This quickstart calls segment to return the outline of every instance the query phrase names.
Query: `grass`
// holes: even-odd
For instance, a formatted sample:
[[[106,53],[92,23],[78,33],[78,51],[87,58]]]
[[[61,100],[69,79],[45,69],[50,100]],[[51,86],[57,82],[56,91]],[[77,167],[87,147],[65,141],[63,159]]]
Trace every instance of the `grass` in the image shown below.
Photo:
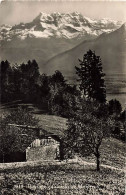
[[[43,161],[33,162],[12,163],[4,164],[0,164],[0,195],[63,195],[101,195],[125,195],[125,186],[124,182],[125,172],[125,152],[126,147],[124,143],[118,140],[110,138],[103,140],[100,150],[101,156],[101,168],[100,173],[96,171],[95,157],[93,155],[82,159],[82,161],[74,162]],[[36,117],[40,118],[40,124],[42,128],[51,132],[61,135],[66,128],[66,123],[67,119],[60,117],[42,114],[38,114],[34,105],[27,104],[31,111],[34,111]],[[8,111],[9,109],[13,109],[14,106],[8,105],[3,105],[2,109]]]
[[[126,147],[125,143],[122,142],[118,140],[113,138],[108,138],[110,139],[104,139],[101,145],[100,150],[101,164],[102,164],[114,167],[118,169],[123,169],[125,166],[125,155]],[[89,156],[88,158],[87,156],[87,161],[90,162],[94,162],[95,160],[94,156]]]
[[[23,106],[27,107],[29,111],[33,113],[36,118],[39,118],[40,121],[39,126],[44,129],[55,134],[63,136],[61,135],[63,135],[63,131],[67,128],[66,125],[67,119],[65,118],[52,115],[43,114],[45,113],[45,111],[41,111],[43,110],[37,108],[34,104],[30,104],[22,103],[22,101],[20,100],[17,101],[15,101],[10,103],[2,104],[0,108],[0,114],[4,113],[8,114],[9,112],[10,111],[15,109],[19,106]],[[40,113],[42,114],[37,114]]]
[[[14,195],[21,194],[28,194],[26,195],[33,194],[50,194],[48,195],[55,194],[63,194],[61,195],[70,194],[68,195],[75,194],[79,195],[84,194],[95,194],[99,195],[104,194],[109,195],[107,194],[119,195],[124,194],[124,180],[123,182],[124,173],[118,171],[105,168],[100,171],[99,173],[92,169],[88,169],[88,167],[79,170],[79,167],[74,168],[74,164],[72,167],[67,169],[64,166],[60,169],[57,168],[56,171],[53,166],[52,169],[53,170],[43,171],[41,169],[35,170],[32,172],[23,172],[11,173],[5,174],[5,180],[4,180],[2,185],[5,187],[1,189],[1,194],[16,194]]]
[[[37,117],[40,119],[40,123],[39,123],[41,127],[48,131],[49,132],[59,135],[63,135],[64,129],[65,131],[67,127],[66,125],[67,119],[65,118],[52,115],[47,115],[41,114],[43,115],[36,115],[36,117]]]
[[[115,139],[111,138],[103,141],[101,148],[101,168],[100,172],[97,172],[96,169],[95,159],[91,156],[83,160],[83,164],[81,161],[75,162],[61,162],[55,161],[35,162],[17,163],[1,164],[0,169],[0,194],[11,195],[23,194],[24,195],[64,195],[66,194],[71,195],[75,194],[80,195],[93,195],[91,194],[98,195],[109,195],[107,194],[116,195],[125,195],[124,175],[125,177],[125,158],[124,160],[125,152],[125,144]]]

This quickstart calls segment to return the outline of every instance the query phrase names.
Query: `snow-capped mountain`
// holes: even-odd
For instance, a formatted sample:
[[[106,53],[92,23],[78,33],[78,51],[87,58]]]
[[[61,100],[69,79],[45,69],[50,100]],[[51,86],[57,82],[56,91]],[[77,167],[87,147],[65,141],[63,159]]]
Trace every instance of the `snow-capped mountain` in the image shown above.
[[[56,12],[49,14],[44,13],[40,13],[32,22],[28,23],[21,23],[17,25],[14,26],[4,25],[0,27],[0,40],[9,41],[10,41],[16,38],[23,40],[27,38],[52,38],[50,37],[57,38],[61,38],[70,39],[77,38],[79,39],[83,37],[88,37],[90,36],[95,37],[105,32],[106,33],[110,32],[120,27],[122,23],[117,21],[114,21],[109,19],[93,20],[87,17],[85,17],[81,14],[76,12],[70,13],[54,13]]]
[[[108,33],[113,31],[121,26],[121,22],[113,21],[109,19],[95,20],[85,17],[81,14],[75,12],[70,14],[66,13],[50,13],[52,14],[40,13],[32,22],[26,23],[21,23],[15,26],[5,25],[0,26],[0,60],[7,60],[11,63],[20,63],[28,61],[30,59],[36,59],[40,67],[41,72],[45,72],[43,66],[49,60],[53,57],[63,52],[66,52],[82,43],[84,40],[88,41]]]

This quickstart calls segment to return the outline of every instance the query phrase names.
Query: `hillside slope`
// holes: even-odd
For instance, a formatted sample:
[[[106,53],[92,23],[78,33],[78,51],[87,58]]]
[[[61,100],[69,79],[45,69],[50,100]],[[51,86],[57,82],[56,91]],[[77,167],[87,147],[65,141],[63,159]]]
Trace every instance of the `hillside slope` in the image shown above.
[[[41,194],[63,194],[61,195],[67,194],[71,195],[76,194],[82,195],[83,194],[87,195],[87,194],[91,195],[96,194],[94,195],[105,194],[113,194],[113,195],[117,194],[124,195],[125,193],[125,184],[124,182],[125,172],[124,168],[125,164],[125,158],[124,160],[125,152],[125,144],[115,139],[104,140],[102,145],[101,152],[102,163],[100,172],[96,172],[95,169],[96,166],[93,159],[87,160],[86,159],[82,162],[67,162],[69,163],[63,162],[50,161],[42,162],[28,162],[18,163],[0,164],[0,192],[3,194],[36,194],[34,193]]]
[[[51,59],[46,63],[44,67],[44,71],[49,74],[51,74],[56,70],[60,70],[68,79],[68,77],[73,75],[73,78],[75,75],[75,66],[79,65],[78,58],[82,59],[84,54],[85,53],[90,49],[94,51],[95,51],[96,55],[98,55],[102,58],[103,68],[105,72],[112,73],[118,72],[119,73],[126,72],[125,61],[126,63],[126,24],[124,24],[117,30],[108,34],[103,34],[96,39],[94,40],[89,41],[85,41],[80,44],[74,48],[58,55]]]

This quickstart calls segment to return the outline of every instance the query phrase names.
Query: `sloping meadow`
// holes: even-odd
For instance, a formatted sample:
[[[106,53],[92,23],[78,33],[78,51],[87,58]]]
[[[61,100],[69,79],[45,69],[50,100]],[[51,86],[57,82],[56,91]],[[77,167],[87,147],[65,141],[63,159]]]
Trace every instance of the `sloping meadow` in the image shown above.
[[[100,194],[125,195],[125,188],[124,179],[125,173],[124,166],[125,144],[115,139],[110,139],[108,140],[104,140],[103,144],[101,148],[101,168],[100,172],[97,172],[96,169],[95,159],[91,158],[91,157],[82,161],[60,162],[56,161],[50,162],[30,162],[5,164],[0,166],[0,194],[15,195],[19,194],[28,195],[34,195],[32,194],[41,195],[45,194],[48,195],[58,195],[56,194],[62,195],[67,194],[71,195],[76,194],[84,195],[89,194],[102,195]],[[110,145],[113,151],[110,154]],[[104,150],[102,149],[104,145]],[[109,154],[106,156],[107,152]]]

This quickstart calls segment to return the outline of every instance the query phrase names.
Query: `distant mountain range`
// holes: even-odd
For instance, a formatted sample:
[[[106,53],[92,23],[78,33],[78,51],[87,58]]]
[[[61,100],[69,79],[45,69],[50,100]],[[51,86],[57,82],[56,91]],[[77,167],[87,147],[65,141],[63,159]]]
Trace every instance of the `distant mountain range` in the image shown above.
[[[96,55],[100,56],[102,60],[103,66],[104,71],[108,73],[126,73],[126,24],[123,24],[120,28],[108,34],[104,33],[97,38],[92,40],[84,41],[80,44],[77,46],[73,48],[54,57],[47,62],[44,67],[44,72],[48,73],[52,73],[56,70],[61,70],[64,75],[68,77],[69,77],[72,81],[75,76],[75,66],[79,65],[78,58],[82,59],[84,54],[85,53],[90,49],[94,51],[95,51]]]
[[[110,36],[108,33],[112,32],[119,28],[122,24],[122,22],[107,19],[97,20],[93,20],[82,15],[76,12],[70,14],[58,13],[47,14],[45,13],[40,13],[32,22],[26,23],[21,23],[17,25],[13,26],[7,25],[2,25],[0,28],[0,60],[4,60],[6,59],[12,63],[19,63],[24,62],[30,59],[36,59],[40,66],[40,69],[42,72],[46,70],[44,66],[44,70],[42,65],[46,64],[49,69],[51,61],[48,64],[47,61],[56,56],[57,61],[55,65],[58,69],[58,61],[57,54],[60,54],[60,56],[65,56],[59,53],[65,52],[69,53],[73,51],[77,51],[76,55],[72,58],[78,57],[82,57],[82,53],[86,51],[94,42],[96,46],[93,48],[97,51],[99,46],[98,43],[102,46],[102,37],[103,37]],[[106,35],[101,35],[103,36],[99,37],[96,42],[94,39],[103,33],[106,33]],[[60,64],[64,63],[64,66],[68,66],[64,59]],[[53,59],[51,67],[53,66],[54,59]],[[79,48],[83,50],[79,51]],[[73,66],[74,68],[75,59]],[[108,43],[103,43],[106,45]],[[70,64],[69,68],[72,66]]]
[[[76,38],[80,39],[81,37],[90,35],[93,36],[97,36],[104,32],[110,32],[120,27],[121,23],[122,22],[114,21],[109,19],[95,20],[85,17],[81,14],[76,12],[74,12],[70,14],[60,13],[51,13],[53,14],[40,13],[32,22],[24,24],[25,23],[21,23],[17,25],[13,26],[5,25],[1,26],[0,31],[0,39],[3,40],[10,41],[16,38],[23,40],[30,37],[33,38],[48,38],[52,37],[57,38],[64,38],[69,39]]]

